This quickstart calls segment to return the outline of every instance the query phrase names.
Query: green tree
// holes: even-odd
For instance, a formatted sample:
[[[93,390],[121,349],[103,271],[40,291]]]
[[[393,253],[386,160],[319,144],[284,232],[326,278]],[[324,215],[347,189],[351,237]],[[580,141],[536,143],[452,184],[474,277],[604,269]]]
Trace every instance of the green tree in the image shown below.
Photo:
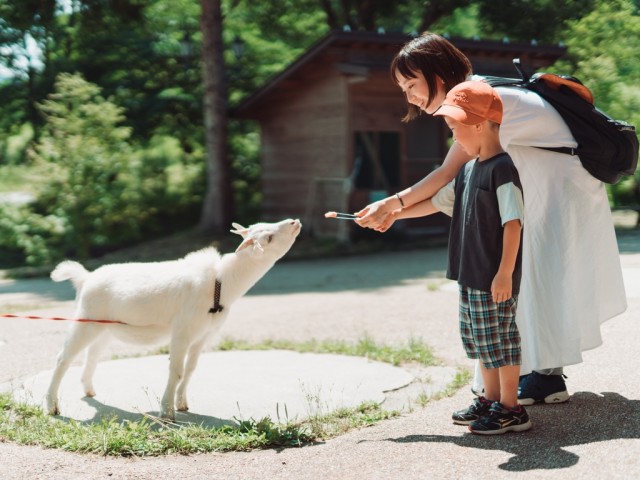
[[[346,25],[352,30],[376,31],[380,29],[421,32],[436,27],[445,29],[458,12],[464,12],[466,17],[477,17],[481,29],[480,36],[484,38],[501,38],[506,36],[514,40],[528,41],[535,39],[542,41],[555,41],[561,38],[566,20],[579,18],[593,8],[595,0],[406,0],[402,2],[391,2],[384,0],[315,0],[325,13],[327,23],[331,29],[341,29]],[[473,36],[474,32],[459,32],[467,37]],[[463,18],[456,18],[455,22],[462,22]],[[312,3],[312,0],[305,0],[305,4]]]
[[[615,118],[624,120],[639,128],[640,124],[640,64],[637,60],[640,49],[640,11],[637,3],[631,0],[598,0],[595,10],[579,20],[568,23],[566,43],[568,48],[567,58],[553,66],[554,70],[563,73],[571,73],[585,83],[593,92],[596,106]],[[639,174],[634,177],[630,177],[615,185],[608,186],[612,204],[616,206],[640,203]]]
[[[567,21],[579,19],[588,14],[593,10],[596,0],[479,0],[479,15],[482,21],[483,29],[492,38],[506,36],[512,40],[518,40],[527,42],[533,39],[545,42],[563,41],[566,36]]]
[[[29,44],[34,42],[42,53],[44,63],[48,61],[48,54],[55,25],[56,0],[26,0],[22,1],[8,0],[0,0],[0,47],[4,47],[0,56],[0,63],[10,70],[22,82],[15,82],[14,87],[21,83],[22,88],[14,88],[12,92],[25,101],[25,107],[22,113],[22,121],[27,120],[33,124],[38,124],[36,113],[35,104],[42,93],[37,81],[37,71],[38,63]],[[14,99],[15,106],[15,97],[7,97]]]
[[[46,120],[44,131],[36,148],[37,160],[45,162],[51,167],[51,176],[45,190],[41,192],[38,201],[44,213],[65,219],[67,227],[67,243],[79,258],[89,258],[92,245],[107,243],[114,222],[121,228],[138,229],[137,218],[132,222],[122,215],[134,192],[127,191],[125,187],[131,153],[129,142],[130,128],[119,125],[124,121],[123,109],[102,97],[99,87],[86,81],[79,75],[61,74],[56,83],[54,92],[39,107]]]

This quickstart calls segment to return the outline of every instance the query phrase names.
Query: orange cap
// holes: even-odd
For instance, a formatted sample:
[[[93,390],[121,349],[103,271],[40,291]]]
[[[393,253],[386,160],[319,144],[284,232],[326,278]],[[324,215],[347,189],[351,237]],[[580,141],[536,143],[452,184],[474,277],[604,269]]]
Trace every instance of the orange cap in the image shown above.
[[[465,125],[475,125],[487,120],[500,124],[502,120],[503,108],[502,102],[496,91],[489,85],[482,81],[466,81],[455,86],[448,92],[445,99],[442,104],[433,115],[448,116]]]

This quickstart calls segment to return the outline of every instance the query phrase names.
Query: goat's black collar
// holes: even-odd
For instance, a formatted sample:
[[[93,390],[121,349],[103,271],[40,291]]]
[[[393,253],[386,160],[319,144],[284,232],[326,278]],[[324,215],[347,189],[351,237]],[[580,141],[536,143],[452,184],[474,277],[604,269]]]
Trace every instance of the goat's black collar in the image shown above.
[[[220,305],[221,285],[220,281],[216,280],[215,282],[214,299],[213,306],[209,309],[209,313],[214,313],[214,314],[222,311],[224,307]]]

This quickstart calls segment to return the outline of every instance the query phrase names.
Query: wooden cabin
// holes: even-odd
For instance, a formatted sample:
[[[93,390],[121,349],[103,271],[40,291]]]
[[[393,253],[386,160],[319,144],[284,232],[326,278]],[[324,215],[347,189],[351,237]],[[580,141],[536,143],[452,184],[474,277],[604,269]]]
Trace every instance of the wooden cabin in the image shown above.
[[[324,219],[323,213],[329,210],[348,212],[357,211],[373,201],[403,189],[424,177],[441,163],[448,148],[449,132],[442,119],[425,115],[409,123],[400,122],[407,110],[404,95],[390,78],[389,66],[393,57],[411,37],[407,35],[333,31],[317,42],[287,68],[242,102],[231,114],[236,118],[256,120],[260,127],[261,182],[263,195],[262,216],[267,221],[297,216],[304,222],[306,232],[318,236],[332,236],[346,241],[366,231],[350,222]],[[518,77],[511,61],[520,57],[523,66],[531,72],[549,66],[565,53],[565,47],[452,38],[452,42],[469,57],[477,74]],[[448,217],[439,214],[428,217],[397,222],[392,229],[404,235],[442,235],[448,231]]]

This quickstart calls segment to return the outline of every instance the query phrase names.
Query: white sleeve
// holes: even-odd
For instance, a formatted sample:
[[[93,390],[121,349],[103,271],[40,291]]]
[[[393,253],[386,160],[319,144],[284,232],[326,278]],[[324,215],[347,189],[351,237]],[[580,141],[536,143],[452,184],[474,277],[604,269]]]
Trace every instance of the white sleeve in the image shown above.
[[[512,220],[518,219],[523,227],[524,223],[524,205],[522,191],[511,182],[509,182],[497,188],[496,193],[502,225]]]
[[[446,185],[439,190],[432,198],[432,202],[435,208],[449,216],[452,216],[453,212],[453,208],[455,199],[455,179]]]
[[[525,146],[550,147],[573,147],[577,145],[569,129],[560,115],[548,102],[535,93],[521,88],[513,87],[497,87],[496,89],[503,102],[503,119],[500,129],[500,138],[503,148],[508,151],[509,147],[514,145]]]

